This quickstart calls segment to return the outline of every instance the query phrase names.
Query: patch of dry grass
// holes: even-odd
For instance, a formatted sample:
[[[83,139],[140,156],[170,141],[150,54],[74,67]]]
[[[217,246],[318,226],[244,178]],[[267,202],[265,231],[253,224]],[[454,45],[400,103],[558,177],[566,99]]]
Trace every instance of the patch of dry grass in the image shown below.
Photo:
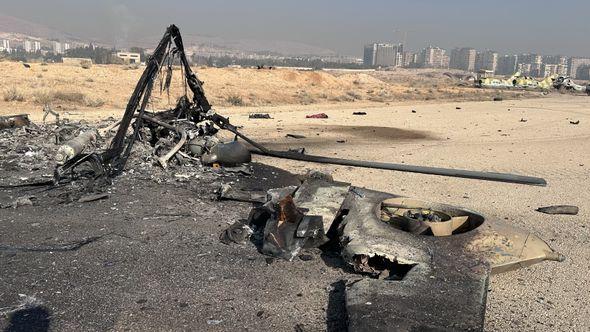
[[[21,102],[25,101],[25,97],[24,96],[17,88],[13,86],[13,87],[8,89],[4,91],[3,96],[3,100],[7,102],[18,101],[16,102]]]
[[[38,104],[42,105],[59,103],[63,103],[81,106],[94,107],[102,107],[105,103],[103,99],[97,98],[92,98],[81,92],[71,91],[42,91],[38,90],[38,91],[33,92],[33,100]]]
[[[228,96],[227,96],[225,100],[227,104],[231,105],[232,106],[243,106],[245,105],[244,101],[242,97],[238,95],[233,94]]]

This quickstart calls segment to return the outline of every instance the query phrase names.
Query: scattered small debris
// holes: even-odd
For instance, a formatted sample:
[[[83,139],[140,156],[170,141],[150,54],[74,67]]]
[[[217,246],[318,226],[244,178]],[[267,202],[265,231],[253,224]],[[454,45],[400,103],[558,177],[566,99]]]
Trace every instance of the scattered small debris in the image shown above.
[[[232,243],[242,244],[246,244],[250,237],[254,232],[247,223],[247,221],[241,221],[233,224],[220,235],[220,242],[228,245]]]
[[[456,107],[456,110],[461,110],[461,107]]]
[[[0,316],[7,316],[13,313],[26,310],[31,309],[42,306],[43,302],[35,297],[24,294],[18,294],[20,298],[19,304],[11,306],[0,308]]]
[[[581,122],[578,120],[576,121],[570,121],[570,124],[575,125],[579,124]]]
[[[43,122],[45,123],[47,116],[51,114],[52,115],[55,117],[55,124],[59,126],[60,122],[60,116],[58,112],[53,111],[50,105],[46,104],[43,109]]]
[[[25,126],[29,126],[31,123],[28,117],[28,114],[20,114],[18,115],[0,116],[0,130],[5,129],[21,127]]]
[[[86,238],[80,240],[62,244],[50,245],[13,246],[0,244],[0,251],[12,251],[35,252],[56,252],[75,251],[86,245],[101,239],[104,235],[94,236]]]
[[[338,140],[335,142],[340,143],[344,143],[347,141],[343,140]]]
[[[365,112],[354,112],[351,114],[356,115],[367,115],[367,113]]]
[[[223,321],[224,320],[219,320],[209,319],[211,320],[207,320],[207,324],[210,325],[218,325],[222,323]]]
[[[556,215],[562,214],[565,215],[577,215],[580,209],[576,206],[566,205],[556,205],[554,206],[541,207],[537,209],[536,210],[536,211],[547,214]]]
[[[306,136],[297,134],[286,134],[285,137],[290,138],[298,139],[302,139],[306,138]]]
[[[327,114],[323,113],[316,113],[318,114],[306,115],[306,118],[312,118],[325,119],[329,118]]]
[[[306,332],[306,331],[303,324],[297,324],[294,328],[295,332]]]
[[[300,260],[305,261],[309,261],[313,260],[313,256],[308,254],[302,254],[298,256]]]
[[[520,122],[526,122],[529,120],[522,118],[521,117]]]
[[[289,151],[288,152],[292,153],[301,154],[305,154],[305,148],[291,148],[287,150]]]
[[[272,117],[267,113],[251,113],[253,114],[249,114],[249,119],[272,119]]]
[[[417,113],[417,111],[415,110],[411,110],[412,113]]]
[[[503,101],[503,98],[498,96],[496,97],[495,98],[494,96],[493,101]]]
[[[79,203],[83,203],[101,200],[110,198],[109,197],[109,194],[105,193],[102,193],[98,194],[90,194],[82,196],[78,201]]]
[[[26,68],[31,68],[30,64],[26,63],[23,63],[23,66]]]
[[[30,197],[18,197],[12,204],[12,208],[16,209],[17,208],[23,206],[33,206],[33,203],[31,199],[35,197],[32,196],[28,196]]]

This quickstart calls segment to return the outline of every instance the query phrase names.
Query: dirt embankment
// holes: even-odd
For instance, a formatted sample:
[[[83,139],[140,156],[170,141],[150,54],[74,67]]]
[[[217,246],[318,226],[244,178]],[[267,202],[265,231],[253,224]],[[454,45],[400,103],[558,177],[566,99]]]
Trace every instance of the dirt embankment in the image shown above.
[[[325,104],[358,102],[371,103],[382,103],[409,100],[488,100],[499,91],[477,89],[457,86],[455,82],[438,73],[426,76],[419,73],[377,72],[344,72],[300,71],[288,69],[260,70],[255,69],[194,67],[200,79],[204,81],[208,98],[215,106],[263,106]],[[73,65],[33,63],[28,69],[20,62],[0,62],[2,77],[0,88],[0,109],[30,109],[50,103],[53,107],[74,108],[94,108],[123,109],[144,68],[140,66],[110,65],[94,65],[86,69]],[[156,82],[156,88],[152,98],[152,108],[166,108],[175,103],[177,97],[184,92],[179,68],[175,68],[170,93],[160,92],[160,82]],[[524,92],[503,92],[505,98],[524,96]]]

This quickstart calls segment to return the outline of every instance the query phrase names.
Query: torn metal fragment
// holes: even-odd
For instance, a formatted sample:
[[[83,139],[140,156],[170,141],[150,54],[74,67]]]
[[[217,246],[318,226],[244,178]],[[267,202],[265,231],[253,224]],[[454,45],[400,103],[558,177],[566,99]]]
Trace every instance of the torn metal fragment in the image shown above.
[[[254,191],[247,191],[236,189],[231,186],[227,184],[221,184],[217,192],[217,200],[231,200],[244,202],[257,203],[265,203],[267,200],[267,196],[266,192]]]
[[[305,209],[307,214],[322,216],[323,223],[323,227],[326,232],[330,229],[340,210],[342,205],[348,194],[350,186],[348,183],[329,181],[321,178],[316,178],[310,177],[303,183],[294,195],[294,202],[300,209]],[[316,173],[316,176],[321,176]]]
[[[264,238],[261,252],[268,255],[282,258],[291,262],[298,255],[301,249],[320,246],[328,241],[324,234],[322,216],[317,216],[305,215],[295,204],[290,194],[279,202],[274,214],[266,222],[264,230]]]
[[[98,194],[91,194],[85,195],[78,199],[78,202],[81,203],[91,202],[94,201],[101,200],[109,198],[109,194],[105,193],[102,193]]]
[[[0,116],[0,130],[5,129],[16,128],[30,125],[31,123],[28,117],[28,114],[21,114],[19,115]]]
[[[306,136],[297,134],[286,134],[285,137],[290,138],[298,139],[302,139],[306,138]]]
[[[233,224],[228,228],[221,233],[220,237],[220,241],[225,244],[237,243],[238,244],[246,244],[251,236],[254,232],[247,223],[247,221],[241,221]]]
[[[328,115],[324,113],[316,113],[318,114],[306,115],[306,118],[312,118],[327,119],[328,117]]]
[[[580,209],[576,206],[566,205],[557,205],[555,206],[550,206],[537,208],[536,211],[547,214],[551,214],[555,215],[559,214],[570,215],[577,215]]]
[[[60,146],[55,156],[55,160],[58,165],[62,165],[82,153],[86,147],[96,140],[97,136],[97,132],[93,130],[89,131],[83,132],[76,137],[66,142]]]
[[[249,114],[249,119],[272,119],[270,115],[267,113],[253,113]]]

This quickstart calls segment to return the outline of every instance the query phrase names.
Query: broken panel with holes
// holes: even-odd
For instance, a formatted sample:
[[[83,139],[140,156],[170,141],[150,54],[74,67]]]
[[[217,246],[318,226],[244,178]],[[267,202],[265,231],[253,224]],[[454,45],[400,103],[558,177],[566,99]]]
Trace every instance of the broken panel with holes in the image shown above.
[[[347,290],[347,307],[350,331],[416,331],[421,330],[446,331],[483,330],[488,280],[490,274],[504,272],[548,260],[562,261],[564,257],[554,251],[541,239],[530,233],[516,228],[500,220],[489,220],[476,212],[448,205],[421,201],[354,187],[341,209],[348,212],[338,227],[338,235],[342,245],[342,256],[354,270],[368,277],[350,285]]]
[[[266,217],[261,253],[291,260],[302,248],[322,245],[326,242],[317,236],[317,231],[325,232],[328,237],[340,244],[340,254],[352,270],[363,277],[346,288],[346,304],[350,331],[466,331],[483,330],[489,274],[504,272],[548,260],[561,261],[563,256],[555,252],[542,240],[533,234],[516,228],[503,221],[487,219],[480,214],[463,208],[418,200],[356,187],[326,179],[307,178],[299,187],[283,188],[283,196],[273,198],[274,190],[269,192],[271,211]],[[315,220],[314,233],[306,233]]]

